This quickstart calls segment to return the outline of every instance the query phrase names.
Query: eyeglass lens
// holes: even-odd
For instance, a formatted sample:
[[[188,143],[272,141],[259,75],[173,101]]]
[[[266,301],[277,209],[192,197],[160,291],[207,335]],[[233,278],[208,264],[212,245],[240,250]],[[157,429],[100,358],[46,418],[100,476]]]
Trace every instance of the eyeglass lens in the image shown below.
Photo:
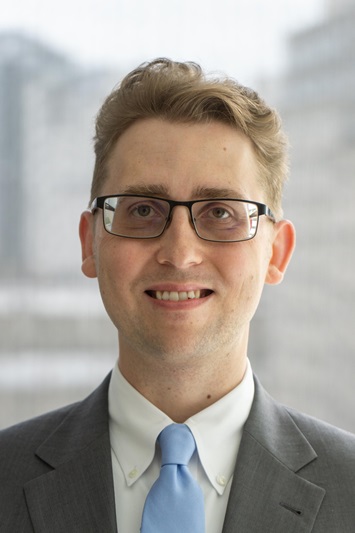
[[[256,204],[235,200],[225,200],[213,199],[209,200],[197,201],[191,206],[192,219],[197,234],[204,239],[214,241],[235,241],[251,239],[255,234],[258,222],[258,208]],[[169,202],[161,199],[132,196],[106,198],[104,204],[104,224],[107,231],[119,236],[135,238],[149,238],[156,237],[162,234],[168,222],[170,215],[170,207]]]

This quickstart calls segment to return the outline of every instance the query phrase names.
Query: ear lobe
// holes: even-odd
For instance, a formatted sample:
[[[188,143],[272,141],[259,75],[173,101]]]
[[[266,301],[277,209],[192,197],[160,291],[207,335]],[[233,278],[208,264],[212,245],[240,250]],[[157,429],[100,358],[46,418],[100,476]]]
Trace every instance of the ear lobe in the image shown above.
[[[93,220],[93,216],[90,211],[86,211],[81,214],[79,229],[79,234],[81,243],[82,257],[82,271],[88,278],[93,278],[97,277],[93,243],[94,241]]]
[[[275,224],[275,233],[272,245],[272,255],[270,261],[265,282],[272,285],[279,284],[283,280],[284,274],[291,259],[295,246],[296,238],[295,229],[292,223],[287,220],[283,220]]]

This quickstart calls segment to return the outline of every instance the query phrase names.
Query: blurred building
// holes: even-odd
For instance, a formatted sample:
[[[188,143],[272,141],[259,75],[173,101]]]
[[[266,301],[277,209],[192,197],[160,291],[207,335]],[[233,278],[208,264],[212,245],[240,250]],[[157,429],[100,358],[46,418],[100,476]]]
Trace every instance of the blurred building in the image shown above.
[[[355,34],[355,1],[328,1],[325,17],[320,23],[290,37],[287,70],[283,77],[268,86],[269,96],[281,113],[291,142],[291,175],[285,197],[285,215],[295,223],[298,235],[296,253],[277,298],[274,288],[266,291],[259,322],[265,333],[259,338],[266,339],[265,355],[257,360],[263,380],[276,395],[288,403],[347,428],[355,430],[355,418],[353,413],[355,406],[354,380],[355,370],[355,279],[354,275],[355,251]]]
[[[118,73],[87,70],[39,42],[20,34],[7,33],[0,35],[0,184],[2,193],[0,197],[0,277],[51,277],[72,277],[80,257],[77,234],[73,229],[77,227],[79,214],[86,207],[93,164],[92,136],[95,115],[103,99],[118,80]]]
[[[0,427],[79,397],[91,388],[112,365],[116,354],[115,332],[101,308],[96,286],[80,278],[80,254],[76,231],[78,216],[87,200],[93,162],[91,141],[94,117],[103,98],[118,80],[117,73],[88,71],[39,43],[19,35],[0,35],[0,280]],[[354,170],[355,166],[355,17],[354,0],[326,0],[327,16],[316,25],[290,37],[287,70],[280,80],[270,80],[260,92],[281,111],[291,142],[291,178],[285,194],[285,214],[295,222],[298,235],[297,251],[281,288],[267,287],[252,329],[250,355],[253,367],[271,393],[284,402],[355,432],[353,383],[355,342],[352,328],[355,321],[355,282],[352,265],[355,259],[355,212],[352,205],[355,198]]]
[[[17,33],[0,33],[0,341],[0,427],[30,416],[82,396],[111,368],[117,352],[116,334],[102,308],[96,284],[84,279],[80,271],[80,245],[77,231],[80,213],[87,207],[93,164],[92,140],[95,115],[103,100],[119,80],[119,73],[85,69],[38,41]]]

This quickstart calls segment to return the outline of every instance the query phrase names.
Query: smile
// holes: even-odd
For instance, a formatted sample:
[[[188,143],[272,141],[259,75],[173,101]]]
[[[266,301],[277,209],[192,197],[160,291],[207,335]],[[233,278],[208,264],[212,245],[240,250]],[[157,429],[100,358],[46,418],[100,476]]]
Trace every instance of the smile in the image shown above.
[[[207,289],[201,290],[197,290],[183,291],[158,291],[160,290],[154,291],[147,291],[148,295],[155,299],[167,301],[172,301],[176,302],[181,301],[204,298],[213,292]]]

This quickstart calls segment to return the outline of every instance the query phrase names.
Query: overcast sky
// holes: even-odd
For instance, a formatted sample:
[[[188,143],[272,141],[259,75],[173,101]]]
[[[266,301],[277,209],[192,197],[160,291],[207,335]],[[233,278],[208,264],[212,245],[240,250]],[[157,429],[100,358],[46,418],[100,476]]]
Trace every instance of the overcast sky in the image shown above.
[[[258,77],[280,68],[284,59],[286,36],[291,32],[313,23],[324,16],[323,0],[98,0],[0,0],[0,29],[23,29],[87,64],[105,64],[120,65],[125,69],[146,60],[159,56],[166,56],[176,59],[199,61],[207,70],[219,70],[236,77],[243,83],[250,83]]]

